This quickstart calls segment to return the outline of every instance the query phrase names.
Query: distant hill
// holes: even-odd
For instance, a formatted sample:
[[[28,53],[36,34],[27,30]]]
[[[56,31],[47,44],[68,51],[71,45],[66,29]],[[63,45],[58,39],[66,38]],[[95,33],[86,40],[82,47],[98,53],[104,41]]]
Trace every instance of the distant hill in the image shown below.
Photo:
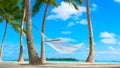
[[[74,58],[46,58],[47,61],[80,61]],[[28,61],[28,59],[23,59],[26,61]]]
[[[45,60],[50,61],[80,61],[74,58],[48,58]]]

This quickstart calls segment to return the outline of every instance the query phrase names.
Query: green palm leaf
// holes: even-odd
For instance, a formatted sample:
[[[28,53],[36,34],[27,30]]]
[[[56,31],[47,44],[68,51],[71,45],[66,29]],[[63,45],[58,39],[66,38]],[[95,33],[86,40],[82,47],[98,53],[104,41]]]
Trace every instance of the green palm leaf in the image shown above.
[[[15,22],[10,22],[11,25],[16,32],[20,33],[20,26],[21,28],[20,24],[16,24]],[[23,35],[26,35],[26,32],[23,28]]]
[[[32,16],[35,16],[36,13],[38,13],[42,4],[42,2],[45,0],[35,0],[36,2],[33,7],[32,10]]]
[[[0,22],[1,24],[4,20],[4,18],[0,18]]]
[[[53,6],[58,7],[58,5],[56,1],[57,0],[52,0],[51,3]]]
[[[84,3],[83,2],[83,0],[75,0],[80,4]]]
[[[35,0],[36,2],[33,7],[32,10],[33,8],[32,12],[32,16],[36,16],[34,15],[37,14],[39,12],[40,8],[41,7],[43,3],[47,3],[49,0]],[[58,7],[58,5],[56,1],[57,0],[50,0],[50,3],[52,5],[56,7]]]
[[[73,1],[71,2],[75,9],[78,10],[79,10],[79,8]]]
[[[71,3],[77,11],[78,9],[79,11],[79,7],[78,4],[82,4],[83,0],[63,0],[64,2]]]

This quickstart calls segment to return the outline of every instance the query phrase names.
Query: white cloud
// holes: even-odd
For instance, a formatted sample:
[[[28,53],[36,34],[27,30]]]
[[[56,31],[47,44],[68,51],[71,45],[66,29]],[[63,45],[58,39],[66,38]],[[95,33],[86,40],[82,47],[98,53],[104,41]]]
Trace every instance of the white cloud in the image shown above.
[[[86,7],[82,6],[80,7],[79,5],[79,9],[81,10],[76,10],[73,6],[73,5],[68,3],[62,2],[61,2],[60,6],[57,8],[52,9],[52,11],[50,11],[54,14],[48,16],[47,19],[59,19],[66,20],[70,18],[72,18],[70,17],[76,15],[77,16],[81,16],[85,11],[86,13]]]
[[[82,19],[82,20],[75,22],[77,23],[71,22],[67,25],[67,28],[71,27],[77,24],[86,25],[87,24],[87,20],[86,19]]]
[[[94,2],[92,5],[92,9],[91,7],[92,10],[96,10],[97,6]]]
[[[113,0],[116,2],[120,3],[120,0]]]
[[[76,24],[74,22],[70,22],[67,26],[67,27],[71,27]]]
[[[77,41],[71,38],[59,37],[56,39],[61,39],[62,42],[75,42]]]
[[[116,39],[114,38],[104,38],[100,41],[103,43],[108,44],[116,44]]]
[[[95,8],[97,8],[97,5],[93,3],[92,6]]]
[[[100,37],[103,38],[114,38],[116,35],[113,33],[106,32],[102,32],[101,34],[100,32]]]
[[[80,22],[76,22],[83,25],[85,25],[87,24],[87,20],[86,19],[82,19]]]
[[[110,50],[115,50],[115,48],[111,46],[107,48]]]
[[[71,31],[62,31],[61,34],[71,34]]]
[[[114,37],[117,36],[113,33],[106,32],[102,32],[100,35],[101,39],[102,37],[101,41],[102,43],[109,44],[116,44],[117,43],[117,39]]]

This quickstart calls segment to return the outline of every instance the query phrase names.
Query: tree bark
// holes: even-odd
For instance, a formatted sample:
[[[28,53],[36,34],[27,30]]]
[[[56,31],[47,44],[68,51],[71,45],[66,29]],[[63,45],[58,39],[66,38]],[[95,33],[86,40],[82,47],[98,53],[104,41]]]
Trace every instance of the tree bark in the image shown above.
[[[4,42],[5,40],[8,27],[8,21],[6,21],[6,24],[3,37],[2,42],[0,48],[0,61],[2,61],[2,53]]]
[[[87,12],[88,24],[89,36],[90,46],[90,50],[89,55],[86,61],[86,62],[90,62],[93,63],[94,61],[94,43],[92,30],[92,24],[90,18],[90,13],[89,4],[89,0],[86,0],[86,8]]]
[[[30,0],[25,0],[25,4],[26,8],[25,6],[26,10],[26,36],[28,48],[29,60],[29,64],[36,65],[36,64],[40,64],[39,58],[34,46],[32,35],[32,31],[31,22],[30,9]]]
[[[46,9],[45,10],[43,19],[42,24],[42,28],[41,41],[41,52],[40,63],[46,63],[45,53],[44,42],[44,34],[45,28],[46,18],[48,10],[50,4],[50,0],[49,0],[46,6]]]
[[[23,33],[23,29],[24,23],[26,12],[25,6],[24,5],[23,15],[21,24],[20,35],[20,49],[18,62],[24,62],[23,51],[23,41],[22,37]]]

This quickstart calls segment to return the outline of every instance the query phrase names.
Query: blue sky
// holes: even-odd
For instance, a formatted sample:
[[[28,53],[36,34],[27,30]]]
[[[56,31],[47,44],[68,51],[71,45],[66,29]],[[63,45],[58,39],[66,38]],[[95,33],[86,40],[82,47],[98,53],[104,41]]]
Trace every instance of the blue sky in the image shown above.
[[[93,28],[95,52],[95,60],[99,60],[116,61],[120,61],[120,57],[119,59],[120,53],[120,47],[119,49],[120,43],[120,35],[119,26],[120,18],[119,20],[120,12],[120,0],[108,0],[110,1],[104,0],[91,0],[90,4],[91,14],[91,20]],[[89,45],[88,25],[87,24],[86,9],[85,0],[81,6],[79,6],[80,10],[78,11],[73,8],[73,6],[63,2],[59,1],[58,0],[59,6],[58,8],[54,8],[53,6],[50,6],[47,18],[45,29],[45,34],[49,37],[54,39],[56,38],[60,38],[68,43],[74,42],[75,44],[79,44],[84,43],[84,45],[88,47]],[[5,43],[3,54],[4,59],[8,58],[9,60],[12,56],[13,57],[16,59],[18,58],[19,48],[19,34],[14,31],[11,26],[9,26]],[[58,57],[56,58],[63,57],[69,57],[76,58],[80,60],[86,60],[87,56],[88,56],[89,50],[84,48],[82,49],[80,49],[71,54],[61,54],[49,46],[47,45],[45,45],[46,53],[46,57],[50,57],[48,58],[54,57]],[[41,10],[36,16],[32,18],[32,23],[38,27],[41,31],[41,26],[42,18],[44,13],[45,7],[45,3],[41,8]],[[40,34],[33,26],[33,34],[35,46],[37,50],[38,54],[40,54],[40,38],[41,40]],[[4,22],[0,24],[0,44],[1,42],[4,30],[5,24]],[[24,36],[24,55],[26,59],[28,57],[27,50],[27,46],[26,41]]]

